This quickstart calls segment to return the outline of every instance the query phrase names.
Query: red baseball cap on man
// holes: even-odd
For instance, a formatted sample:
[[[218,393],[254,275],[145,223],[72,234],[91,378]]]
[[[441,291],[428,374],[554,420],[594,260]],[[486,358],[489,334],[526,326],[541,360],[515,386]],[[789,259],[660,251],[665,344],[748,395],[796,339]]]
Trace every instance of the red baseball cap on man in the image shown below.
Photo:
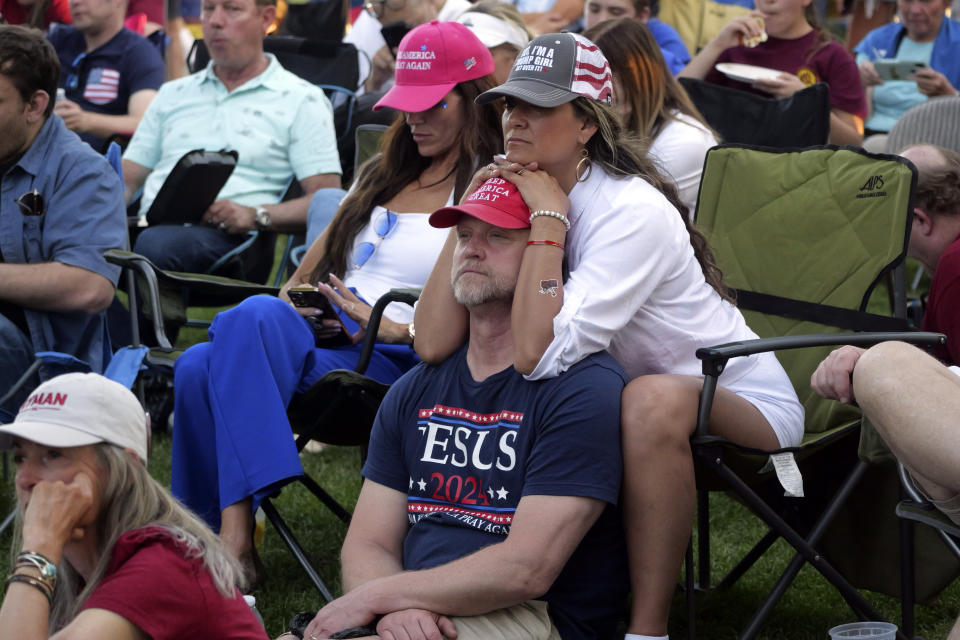
[[[483,77],[494,72],[494,63],[490,52],[470,29],[458,22],[440,22],[435,20],[412,29],[401,41],[398,50],[395,67],[395,85],[373,106],[374,111],[386,106],[410,113],[425,111],[438,104],[449,91],[458,83]]]
[[[430,225],[437,228],[454,227],[465,213],[497,227],[513,229],[529,228],[530,224],[530,211],[516,186],[506,179],[495,177],[487,180],[460,205],[445,207],[433,212],[429,218]]]

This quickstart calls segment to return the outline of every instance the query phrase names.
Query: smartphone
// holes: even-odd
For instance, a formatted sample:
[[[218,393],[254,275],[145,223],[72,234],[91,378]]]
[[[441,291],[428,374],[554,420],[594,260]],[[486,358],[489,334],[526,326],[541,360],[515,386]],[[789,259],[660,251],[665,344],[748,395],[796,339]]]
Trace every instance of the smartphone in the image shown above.
[[[874,67],[878,75],[885,81],[908,80],[913,80],[912,75],[917,71],[927,67],[927,63],[920,61],[911,61],[887,59],[879,59],[874,61]]]
[[[314,287],[307,285],[290,288],[288,294],[294,306],[303,308],[312,307],[322,310],[322,315],[326,317],[330,316],[338,317],[328,298],[321,292]]]
[[[403,38],[411,29],[404,21],[398,21],[385,25],[381,29],[381,35],[392,53],[399,47],[400,42]]]
[[[301,308],[313,307],[321,311],[321,315],[307,318],[315,336],[315,346],[320,347],[346,346],[353,344],[352,337],[340,319],[338,314],[326,296],[315,288],[309,285],[302,285],[288,290],[288,295],[295,306]],[[336,320],[340,326],[334,334],[329,334],[329,330],[323,326],[323,320]]]

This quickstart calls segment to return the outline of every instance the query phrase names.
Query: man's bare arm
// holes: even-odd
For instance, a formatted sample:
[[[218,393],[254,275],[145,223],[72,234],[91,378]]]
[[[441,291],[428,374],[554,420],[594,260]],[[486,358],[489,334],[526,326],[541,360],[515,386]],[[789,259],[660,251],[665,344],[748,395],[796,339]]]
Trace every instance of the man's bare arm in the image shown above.
[[[348,592],[369,581],[402,572],[402,544],[407,531],[406,496],[401,492],[365,479],[341,552],[342,575],[344,590]]]
[[[59,102],[55,108],[55,112],[63,118],[66,126],[78,133],[90,133],[101,138],[107,138],[116,133],[132,133],[137,127],[146,109],[158,92],[152,89],[143,89],[130,96],[127,115],[109,115],[83,110],[75,103],[66,100]]]
[[[596,499],[562,496],[526,496],[520,501],[508,536],[503,542],[491,545],[463,558],[431,569],[398,573],[361,584],[320,611],[306,631],[320,637],[351,626],[369,623],[376,615],[411,609],[421,609],[444,615],[478,615],[539,597],[549,589],[578,544],[603,511],[604,503]],[[511,580],[502,580],[509,573]]]
[[[122,162],[122,166],[124,185],[124,202],[128,204],[136,192],[141,188],[152,169],[131,161],[124,159]]]
[[[340,188],[340,174],[316,174],[300,181],[304,196],[284,202],[263,206],[270,214],[270,229],[274,231],[298,233],[305,231],[309,206],[313,193],[320,188]],[[224,224],[223,229],[229,233],[239,233],[255,229],[255,207],[241,205],[231,200],[223,199],[214,202],[203,216],[203,221],[209,224]]]
[[[63,312],[78,311],[88,313],[97,313],[107,308],[114,297],[114,286],[106,277],[83,268],[56,262],[32,264],[0,263],[0,298],[24,308],[44,311]]]

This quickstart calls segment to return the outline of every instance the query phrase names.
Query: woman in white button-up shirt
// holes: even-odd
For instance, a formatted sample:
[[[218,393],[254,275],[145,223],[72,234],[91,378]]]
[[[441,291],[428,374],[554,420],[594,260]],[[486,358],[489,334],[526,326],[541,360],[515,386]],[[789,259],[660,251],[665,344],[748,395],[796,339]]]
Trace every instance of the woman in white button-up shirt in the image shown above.
[[[478,179],[499,175],[516,183],[533,213],[530,240],[537,241],[525,250],[512,310],[516,368],[532,380],[558,375],[589,353],[608,349],[633,379],[623,394],[622,419],[624,468],[623,509],[627,533],[633,595],[630,634],[665,636],[670,603],[690,532],[695,506],[695,483],[689,437],[693,431],[702,379],[695,351],[699,347],[755,337],[729,299],[704,237],[690,225],[674,186],[662,178],[637,141],[626,136],[609,102],[609,69],[593,44],[578,36],[574,49],[563,44],[573,34],[548,34],[530,43],[550,50],[552,63],[541,69],[515,68],[507,82],[479,98],[506,96],[503,123],[506,157],[481,170]],[[803,412],[785,372],[771,353],[732,360],[721,379],[709,425],[711,432],[752,447],[770,449],[798,443],[802,434]],[[418,304],[416,349],[421,358],[434,363],[448,356],[466,337],[466,312],[454,302],[449,278],[452,244],[449,239]],[[553,280],[563,283],[554,289],[542,285]],[[562,258],[566,257],[569,274],[565,279]]]

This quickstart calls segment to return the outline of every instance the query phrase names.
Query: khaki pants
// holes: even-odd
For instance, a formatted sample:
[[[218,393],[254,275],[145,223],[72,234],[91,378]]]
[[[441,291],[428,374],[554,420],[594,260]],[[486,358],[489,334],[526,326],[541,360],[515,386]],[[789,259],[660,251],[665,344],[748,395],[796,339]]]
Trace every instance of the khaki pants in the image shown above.
[[[562,640],[547,613],[547,603],[540,601],[529,601],[511,607],[494,611],[483,615],[467,617],[451,617],[459,632],[458,640]]]

